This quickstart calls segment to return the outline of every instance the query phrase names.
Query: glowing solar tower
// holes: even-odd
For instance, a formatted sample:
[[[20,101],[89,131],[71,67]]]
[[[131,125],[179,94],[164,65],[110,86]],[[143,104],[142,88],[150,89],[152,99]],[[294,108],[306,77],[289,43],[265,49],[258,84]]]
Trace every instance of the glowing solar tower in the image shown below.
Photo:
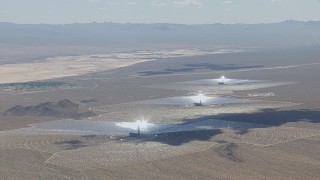
[[[203,106],[202,101],[203,94],[201,92],[198,96],[199,99],[199,103],[194,103],[195,106]]]
[[[219,85],[224,85],[225,83],[225,76],[221,76],[218,82]]]
[[[146,122],[148,121],[143,120],[139,120],[135,122],[130,124],[131,125],[133,125],[132,129],[136,129],[136,132],[132,132],[128,134],[132,137],[136,137],[139,138],[141,135],[141,128],[144,129],[145,129],[149,126],[151,126]]]

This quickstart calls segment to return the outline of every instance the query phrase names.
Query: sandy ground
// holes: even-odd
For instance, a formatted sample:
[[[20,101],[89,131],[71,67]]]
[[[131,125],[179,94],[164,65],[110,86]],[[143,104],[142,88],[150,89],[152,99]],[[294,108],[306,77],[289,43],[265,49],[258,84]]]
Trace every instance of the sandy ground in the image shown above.
[[[212,146],[204,145],[210,143],[209,141],[187,143],[180,146],[173,146],[157,143],[146,145],[146,143],[124,143],[120,144],[115,142],[111,143],[109,137],[90,137],[58,135],[24,136],[17,136],[7,137],[6,140],[1,142],[0,159],[0,178],[7,179],[128,179],[240,179],[318,179],[320,162],[318,154],[316,150],[319,146],[319,136],[313,136],[282,143],[274,144],[270,146],[259,146],[250,144],[235,142],[211,142]],[[123,162],[134,161],[127,164],[122,163],[111,166],[105,165],[114,161]],[[264,137],[253,136],[258,142],[266,138]],[[143,161],[135,161],[141,158],[150,158]],[[278,134],[281,135],[281,129]],[[110,156],[113,153],[114,157]]]
[[[0,65],[0,83],[26,82],[51,79],[81,75],[96,72],[114,69],[148,61],[164,58],[184,57],[226,53],[231,52],[236,52],[238,51],[229,50],[203,51],[196,49],[176,49],[178,50],[164,51],[141,51],[133,53],[120,53],[100,54],[92,55],[72,56],[68,56],[48,58],[43,61],[31,63],[9,64]]]
[[[91,120],[110,120],[118,121],[145,113],[156,118],[156,122],[172,122],[172,119],[185,119],[189,117],[188,121],[196,121],[198,117],[216,115],[227,113],[222,119],[230,121],[266,124],[268,128],[252,128],[247,131],[226,128],[200,133],[172,134],[145,141],[126,141],[108,136],[89,136],[70,134],[40,134],[8,133],[7,129],[25,128],[28,124],[53,120],[33,117],[0,117],[0,179],[188,179],[319,179],[320,165],[319,153],[320,143],[319,79],[315,78],[319,76],[319,66],[317,65],[319,54],[299,53],[293,56],[290,51],[283,54],[265,53],[223,54],[204,57],[173,59],[146,62],[117,69],[113,71],[88,74],[62,79],[82,84],[82,88],[20,94],[0,92],[0,110],[3,111],[17,104],[32,105],[47,101],[55,101],[67,98],[79,103],[84,99],[96,98],[98,102],[81,105],[104,113],[100,116]],[[191,108],[187,110],[182,107],[177,108],[135,107],[131,107],[132,102],[175,96],[181,96],[194,93],[183,88],[155,87],[160,84],[167,84],[186,81],[220,77],[220,73],[214,65],[219,64],[235,64],[236,69],[232,71],[224,70],[225,74],[231,77],[243,79],[266,80],[273,82],[298,82],[298,83],[246,88],[239,86],[235,89],[221,89],[207,88],[210,94],[216,94],[262,100],[270,103],[254,104],[249,107],[217,107],[213,110],[206,108]],[[168,73],[160,76],[141,76],[141,72],[150,68],[155,72]],[[264,65],[260,70],[244,70],[241,65]],[[207,64],[188,71],[184,71],[185,64]],[[312,65],[295,67],[286,67],[291,64],[308,64]],[[101,58],[91,57],[96,60]]]
[[[319,140],[312,140],[308,141],[301,140],[285,144],[285,147],[281,144],[266,148],[264,147],[253,146],[242,144],[238,145],[230,144],[222,144],[199,153],[193,153],[173,158],[124,166],[105,169],[101,168],[94,173],[87,170],[86,172],[96,179],[100,179],[104,177],[108,179],[280,179],[318,179],[319,175],[319,161],[310,160],[317,153],[307,154],[304,153],[304,147],[300,146],[307,142],[319,145]],[[286,153],[294,145],[296,148],[294,153]]]

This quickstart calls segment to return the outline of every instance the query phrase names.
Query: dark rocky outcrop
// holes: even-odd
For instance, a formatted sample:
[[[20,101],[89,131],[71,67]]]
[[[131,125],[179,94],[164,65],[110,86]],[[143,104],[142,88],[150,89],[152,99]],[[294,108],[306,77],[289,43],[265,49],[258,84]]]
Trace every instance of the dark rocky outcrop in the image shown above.
[[[4,112],[5,117],[6,116],[46,116],[50,117],[67,118],[71,118],[78,119],[95,116],[96,115],[95,113],[90,111],[82,112],[80,110],[80,106],[66,99],[65,99],[58,102],[47,102],[41,103],[35,106],[25,106],[17,105],[11,108]]]
[[[87,103],[91,103],[98,102],[98,100],[94,99],[84,99],[86,100],[82,100],[79,102],[86,104]]]

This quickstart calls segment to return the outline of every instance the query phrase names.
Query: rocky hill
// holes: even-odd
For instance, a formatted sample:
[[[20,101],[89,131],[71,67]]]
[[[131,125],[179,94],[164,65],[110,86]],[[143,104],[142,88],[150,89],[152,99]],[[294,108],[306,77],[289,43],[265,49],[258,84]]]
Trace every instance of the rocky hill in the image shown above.
[[[66,99],[65,99],[58,102],[47,102],[41,103],[35,106],[27,106],[17,105],[11,108],[4,112],[5,117],[6,116],[44,116],[62,118],[71,118],[78,119],[95,116],[96,115],[95,113],[90,111],[82,112],[80,110],[80,106]]]

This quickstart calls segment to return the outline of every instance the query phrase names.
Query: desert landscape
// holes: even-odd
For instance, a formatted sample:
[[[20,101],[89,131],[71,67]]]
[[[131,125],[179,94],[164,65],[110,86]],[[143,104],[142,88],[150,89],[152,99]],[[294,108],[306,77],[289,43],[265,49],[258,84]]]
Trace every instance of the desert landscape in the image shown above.
[[[131,0],[115,1],[89,0],[69,1],[21,1],[11,0],[1,2],[0,11],[0,179],[9,180],[31,179],[62,180],[175,179],[278,179],[317,180],[320,176],[320,70],[320,35],[319,2],[315,0],[306,2],[273,0],[249,1],[170,0],[158,1],[135,1]]]
[[[251,178],[298,179],[302,178],[317,179],[319,162],[318,155],[320,129],[318,118],[319,112],[315,106],[318,101],[316,88],[320,83],[311,76],[318,73],[317,58],[311,59],[300,64],[280,61],[271,65],[259,60],[259,52],[247,52],[209,53],[200,51],[188,54],[168,55],[161,58],[148,55],[137,58],[137,52],[124,58],[135,57],[139,63],[134,65],[129,64],[119,69],[115,67],[111,70],[98,70],[94,68],[89,71],[78,68],[80,74],[62,74],[63,78],[50,77],[48,82],[60,82],[76,85],[71,88],[58,88],[66,84],[57,83],[53,85],[46,83],[29,85],[25,89],[26,84],[19,84],[20,79],[7,79],[19,88],[9,89],[4,86],[1,95],[1,104],[1,130],[0,134],[1,164],[1,178],[21,179],[27,177],[31,179],[83,179],[143,179],[156,178],[165,172],[165,176],[161,175],[161,179],[196,179],[216,178],[239,179],[239,170],[242,178]],[[184,71],[165,70],[168,62],[182,66],[196,58],[199,63],[207,65]],[[216,83],[222,74],[235,79],[224,85]],[[236,55],[238,66],[223,65],[230,63],[219,59],[229,59],[231,63]],[[129,133],[136,133],[138,126],[141,137],[130,137]],[[281,51],[280,55],[284,60],[293,56]],[[150,71],[162,73],[144,73],[145,66],[152,67]],[[255,63],[246,64],[246,60],[252,58],[258,59]],[[265,58],[275,52],[261,51]],[[318,57],[315,50],[311,56],[308,51],[305,56]],[[96,58],[99,63],[100,58],[89,55],[92,59]],[[303,69],[309,73],[298,74]],[[269,169],[264,169],[266,162]],[[220,68],[215,71],[209,68]],[[17,63],[16,68],[23,65]],[[196,106],[200,100],[201,106]]]

